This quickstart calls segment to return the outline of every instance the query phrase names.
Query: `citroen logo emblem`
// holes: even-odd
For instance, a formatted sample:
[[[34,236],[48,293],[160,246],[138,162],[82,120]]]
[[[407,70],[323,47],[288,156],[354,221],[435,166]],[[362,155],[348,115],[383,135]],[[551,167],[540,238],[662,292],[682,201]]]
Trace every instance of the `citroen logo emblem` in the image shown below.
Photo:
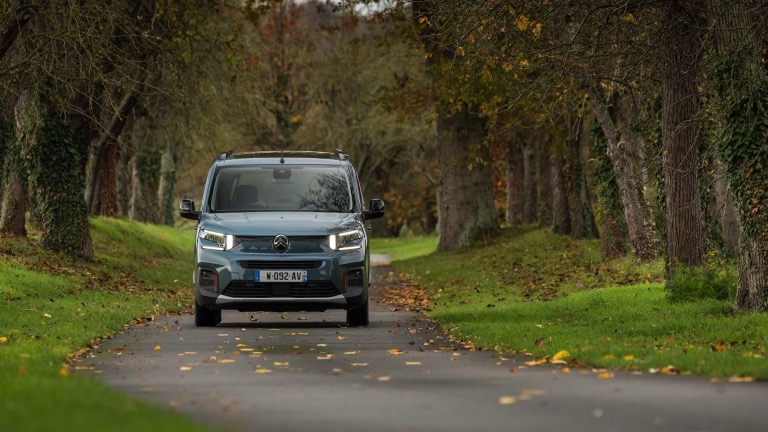
[[[273,240],[273,247],[275,251],[279,253],[283,253],[287,251],[289,247],[289,243],[288,238],[284,235],[277,235]]]

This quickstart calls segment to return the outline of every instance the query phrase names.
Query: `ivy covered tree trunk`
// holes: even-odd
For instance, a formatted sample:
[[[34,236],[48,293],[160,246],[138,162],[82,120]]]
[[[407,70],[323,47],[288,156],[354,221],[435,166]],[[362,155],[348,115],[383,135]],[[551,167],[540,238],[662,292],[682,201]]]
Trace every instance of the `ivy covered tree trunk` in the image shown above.
[[[704,265],[705,233],[703,222],[703,208],[699,183],[699,175],[701,167],[700,136],[701,103],[697,87],[699,78],[699,59],[701,44],[694,16],[676,0],[667,3],[667,22],[678,23],[665,30],[661,56],[662,100],[662,164],[665,181],[666,215],[667,265],[681,265],[691,267]]]
[[[441,175],[439,209],[439,222],[440,238],[437,251],[446,251],[469,245],[476,241],[487,238],[498,230],[498,223],[493,197],[491,176],[487,146],[483,142],[487,136],[486,121],[470,111],[465,105],[461,110],[451,115],[440,115],[437,120]]]
[[[739,263],[739,278],[735,304],[737,308],[758,311],[768,311],[768,144],[768,77],[765,67],[763,53],[763,42],[768,35],[754,30],[763,28],[755,21],[757,17],[746,9],[755,5],[721,0],[710,0],[707,9],[714,33],[718,63],[715,67],[717,84],[718,113],[724,124],[723,136],[720,141],[720,152],[726,165],[726,173],[732,190],[741,228]]]
[[[595,158],[594,171],[594,178],[601,235],[600,236],[601,257],[606,260],[623,257],[628,253],[628,233],[620,194],[613,171],[612,164],[607,153],[607,143],[601,128],[597,124],[592,128],[593,146],[593,152]]]
[[[608,100],[609,106],[604,106],[599,99],[591,90],[587,89],[593,113],[601,127],[607,144],[607,154],[610,159],[621,199],[631,247],[635,260],[646,261],[655,257],[656,253],[653,234],[653,224],[646,198],[642,191],[642,186],[635,163],[633,149],[639,145],[639,138],[632,128],[633,124],[632,117],[628,103],[616,89],[611,90]]]
[[[583,132],[583,115],[579,114],[571,116],[570,132],[568,137],[565,141],[566,156],[563,167],[563,175],[565,182],[571,228],[569,235],[573,238],[577,239],[594,238],[598,237],[598,233],[591,202],[591,197],[584,167],[584,157],[582,153],[583,143],[589,135]]]
[[[43,124],[31,149],[32,162],[31,177],[41,212],[42,235],[41,246],[50,250],[88,259],[94,257],[87,210],[84,199],[85,179],[85,161],[87,157],[88,137],[83,122],[72,123],[60,112],[52,108],[45,113]]]

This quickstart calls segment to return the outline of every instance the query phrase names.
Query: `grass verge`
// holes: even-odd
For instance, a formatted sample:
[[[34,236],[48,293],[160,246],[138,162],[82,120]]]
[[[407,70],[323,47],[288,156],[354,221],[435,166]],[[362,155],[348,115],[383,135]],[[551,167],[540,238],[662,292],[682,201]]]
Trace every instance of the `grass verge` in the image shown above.
[[[158,430],[186,432],[208,430],[175,413],[127,396],[111,389],[91,378],[69,372],[67,358],[74,352],[120,329],[137,317],[150,317],[168,311],[181,311],[190,300],[190,271],[193,236],[172,228],[111,219],[99,218],[92,220],[92,233],[96,257],[93,262],[84,262],[41,250],[30,239],[0,238],[0,396],[0,416],[3,420],[3,430],[16,431],[56,430],[69,431],[98,429],[113,431]]]
[[[703,300],[672,304],[666,299],[662,279],[663,269],[661,261],[637,266],[627,259],[601,263],[597,241],[575,241],[542,229],[505,229],[496,241],[461,250],[397,262],[396,267],[425,288],[431,301],[429,314],[456,337],[488,349],[526,354],[533,357],[533,363],[556,360],[570,365],[589,366],[667,373],[690,373],[716,377],[741,377],[768,378],[768,361],[764,350],[768,342],[768,315],[734,311],[729,301]]]
[[[379,253],[391,255],[394,261],[403,260],[427,255],[435,251],[439,239],[435,236],[417,236],[405,238],[370,238],[370,248],[372,253]]]

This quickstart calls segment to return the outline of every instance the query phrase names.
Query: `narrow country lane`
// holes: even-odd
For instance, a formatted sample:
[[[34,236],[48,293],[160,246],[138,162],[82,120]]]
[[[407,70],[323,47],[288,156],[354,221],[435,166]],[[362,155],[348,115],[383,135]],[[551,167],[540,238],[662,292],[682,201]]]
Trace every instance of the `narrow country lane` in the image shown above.
[[[216,328],[195,328],[191,315],[162,317],[144,326],[132,326],[105,343],[77,365],[82,373],[91,373],[115,388],[177,410],[207,424],[246,431],[501,431],[763,431],[768,423],[767,383],[711,382],[706,378],[615,373],[611,379],[590,370],[565,371],[551,365],[527,367],[522,363],[529,358],[504,358],[493,352],[472,351],[452,342],[425,317],[381,303],[381,287],[387,283],[388,267],[378,267],[372,294],[371,326],[364,328],[346,328],[343,312],[277,314],[224,312],[223,323]]]

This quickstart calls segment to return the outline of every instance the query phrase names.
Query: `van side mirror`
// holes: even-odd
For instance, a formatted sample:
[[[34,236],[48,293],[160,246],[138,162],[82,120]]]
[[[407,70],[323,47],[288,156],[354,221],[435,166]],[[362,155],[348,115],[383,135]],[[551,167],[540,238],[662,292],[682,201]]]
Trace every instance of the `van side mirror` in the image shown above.
[[[200,212],[195,210],[195,205],[193,200],[189,199],[182,199],[179,208],[179,214],[182,218],[195,220],[199,220]]]
[[[370,202],[369,209],[364,212],[364,219],[367,220],[379,218],[383,216],[384,212],[385,204],[383,200],[379,199],[372,199]]]

